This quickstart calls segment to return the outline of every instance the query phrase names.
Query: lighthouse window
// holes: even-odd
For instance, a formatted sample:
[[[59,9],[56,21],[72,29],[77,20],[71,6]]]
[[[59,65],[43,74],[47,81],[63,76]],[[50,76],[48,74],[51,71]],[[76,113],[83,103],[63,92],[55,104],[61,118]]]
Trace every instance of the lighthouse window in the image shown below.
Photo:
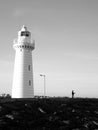
[[[31,86],[31,80],[29,80],[29,86]]]
[[[27,38],[29,35],[29,33],[26,33]]]
[[[21,34],[21,36],[27,36],[28,37],[29,36],[29,32],[27,30],[26,32],[22,31]]]
[[[31,68],[29,64],[28,68],[29,72]]]

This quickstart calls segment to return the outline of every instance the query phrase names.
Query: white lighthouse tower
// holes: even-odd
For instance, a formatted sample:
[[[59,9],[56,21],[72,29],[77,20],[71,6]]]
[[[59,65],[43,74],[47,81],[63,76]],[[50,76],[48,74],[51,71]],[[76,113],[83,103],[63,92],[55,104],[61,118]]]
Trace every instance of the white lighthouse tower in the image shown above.
[[[35,46],[34,41],[32,44],[31,39],[31,33],[28,31],[26,26],[23,26],[21,30],[18,33],[18,37],[14,42],[13,48],[14,48],[16,52],[15,59],[14,72],[13,79],[12,94],[12,98],[32,98],[34,95],[34,90],[33,79],[33,75],[32,58],[32,50],[34,50]]]

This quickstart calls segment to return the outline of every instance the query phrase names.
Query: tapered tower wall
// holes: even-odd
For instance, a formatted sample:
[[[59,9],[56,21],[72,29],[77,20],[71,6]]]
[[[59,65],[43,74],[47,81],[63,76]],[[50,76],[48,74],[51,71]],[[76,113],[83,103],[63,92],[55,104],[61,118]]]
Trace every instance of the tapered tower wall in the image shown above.
[[[32,54],[32,50],[33,50],[35,45],[33,44],[35,43],[31,43],[30,38],[27,34],[27,36],[22,36],[21,37],[21,32],[25,32],[28,31],[22,28],[22,30],[23,31],[19,32],[20,36],[18,36],[18,38],[15,42],[13,46],[16,52],[15,57],[14,73],[13,78],[12,94],[12,98],[31,98],[34,96],[34,92],[33,75],[33,71]]]

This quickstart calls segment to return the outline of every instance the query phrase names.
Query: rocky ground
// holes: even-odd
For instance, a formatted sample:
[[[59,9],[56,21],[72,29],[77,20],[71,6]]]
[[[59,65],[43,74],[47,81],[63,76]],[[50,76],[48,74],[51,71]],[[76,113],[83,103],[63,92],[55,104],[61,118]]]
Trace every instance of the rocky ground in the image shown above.
[[[0,99],[0,130],[8,130],[6,129],[13,130],[98,130],[98,99],[83,99],[75,98],[77,99],[63,98],[37,98],[39,97],[32,99],[23,99],[25,100],[19,99]]]

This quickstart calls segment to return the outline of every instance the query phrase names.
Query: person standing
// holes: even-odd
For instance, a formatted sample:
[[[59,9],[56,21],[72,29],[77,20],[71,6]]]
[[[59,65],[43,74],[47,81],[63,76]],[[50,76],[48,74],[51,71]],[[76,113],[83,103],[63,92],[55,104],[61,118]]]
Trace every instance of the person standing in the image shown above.
[[[72,98],[74,98],[74,94],[75,94],[74,90],[72,90]]]

